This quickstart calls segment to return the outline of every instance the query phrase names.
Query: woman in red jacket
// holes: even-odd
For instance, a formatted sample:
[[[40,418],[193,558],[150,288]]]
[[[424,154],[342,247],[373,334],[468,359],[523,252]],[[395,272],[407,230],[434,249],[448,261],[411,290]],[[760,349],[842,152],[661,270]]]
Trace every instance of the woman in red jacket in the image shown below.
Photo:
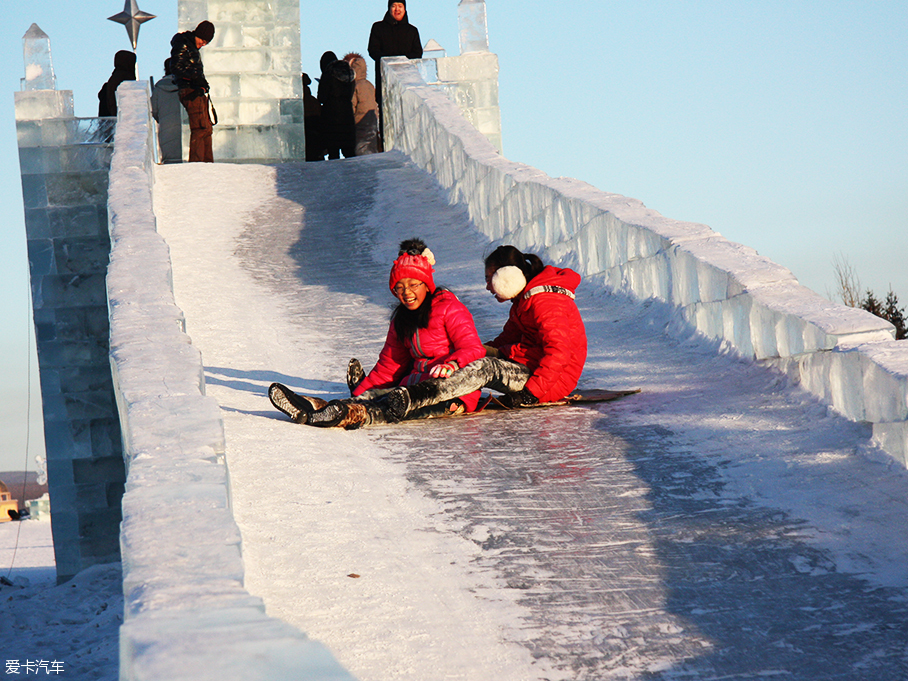
[[[523,253],[513,246],[500,246],[487,257],[485,262],[487,287],[499,302],[510,301],[512,306],[502,333],[488,344],[488,355],[446,377],[439,377],[396,389],[387,395],[389,417],[400,419],[414,411],[486,387],[505,393],[502,402],[512,407],[525,406],[561,400],[575,388],[583,369],[587,352],[585,328],[574,299],[581,276],[572,270],[545,266],[537,256]]]
[[[273,405],[298,422],[315,426],[356,428],[373,423],[384,423],[390,421],[386,412],[384,397],[395,387],[414,384],[427,379],[445,377],[485,355],[485,350],[478,336],[471,314],[452,292],[435,286],[433,275],[434,256],[421,240],[415,239],[402,242],[400,254],[390,272],[389,287],[400,302],[394,312],[385,343],[375,367],[364,377],[358,360],[351,360],[347,378],[353,398],[328,402],[317,398],[298,395],[277,382],[268,389]],[[476,389],[412,412],[407,418],[425,418],[475,410],[480,395]]]

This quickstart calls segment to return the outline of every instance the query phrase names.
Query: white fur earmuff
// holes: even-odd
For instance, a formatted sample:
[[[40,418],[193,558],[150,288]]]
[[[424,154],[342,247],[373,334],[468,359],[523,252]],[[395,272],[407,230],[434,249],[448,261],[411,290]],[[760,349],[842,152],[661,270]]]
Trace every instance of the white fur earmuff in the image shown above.
[[[491,289],[499,298],[509,300],[514,298],[522,292],[527,284],[525,277],[522,271],[519,267],[509,265],[499,268],[493,275],[491,281]]]

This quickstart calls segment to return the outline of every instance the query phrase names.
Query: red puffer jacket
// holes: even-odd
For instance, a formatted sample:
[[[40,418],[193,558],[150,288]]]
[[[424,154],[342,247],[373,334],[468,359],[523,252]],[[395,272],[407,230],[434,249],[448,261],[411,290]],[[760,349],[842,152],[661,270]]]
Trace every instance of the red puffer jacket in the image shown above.
[[[440,288],[435,295],[427,328],[418,330],[412,338],[400,341],[392,323],[376,365],[353,392],[355,397],[372,388],[391,388],[400,385],[411,385],[430,378],[428,371],[432,368],[452,360],[462,367],[485,356],[485,350],[478,336],[471,313],[452,292]],[[468,411],[475,410],[479,397],[479,390],[459,398],[465,403]]]
[[[587,342],[584,325],[573,296],[581,280],[580,275],[572,270],[546,266],[544,270],[529,282],[522,293],[513,299],[508,321],[502,332],[490,345],[499,349],[502,356],[527,366],[533,372],[525,387],[542,402],[557,401],[569,394],[576,386],[583,369],[587,353]]]

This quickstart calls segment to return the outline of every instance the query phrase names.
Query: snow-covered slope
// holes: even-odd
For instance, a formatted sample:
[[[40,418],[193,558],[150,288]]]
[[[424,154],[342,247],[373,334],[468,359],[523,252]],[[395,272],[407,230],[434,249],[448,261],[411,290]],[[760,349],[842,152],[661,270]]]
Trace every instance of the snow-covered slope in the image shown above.
[[[583,386],[641,386],[642,394],[608,405],[407,424],[348,432],[294,426],[270,406],[265,389],[275,379],[308,393],[342,397],[345,364],[352,355],[371,366],[384,339],[390,303],[386,273],[399,239],[421,235],[439,256],[436,281],[453,289],[472,310],[483,339],[499,330],[507,312],[485,292],[481,260],[489,244],[435,182],[397,152],[359,159],[295,166],[169,166],[158,169],[154,200],[159,229],[171,250],[177,304],[183,309],[191,342],[202,353],[207,395],[219,403],[223,419],[234,514],[242,535],[246,589],[264,600],[268,613],[322,641],[357,679],[494,679],[749,678],[779,673],[787,678],[898,678],[907,668],[902,634],[908,593],[905,517],[908,477],[870,444],[868,430],[832,413],[823,403],[775,372],[689,330],[678,336],[671,307],[652,301],[642,304],[587,281],[578,297],[591,341]]]

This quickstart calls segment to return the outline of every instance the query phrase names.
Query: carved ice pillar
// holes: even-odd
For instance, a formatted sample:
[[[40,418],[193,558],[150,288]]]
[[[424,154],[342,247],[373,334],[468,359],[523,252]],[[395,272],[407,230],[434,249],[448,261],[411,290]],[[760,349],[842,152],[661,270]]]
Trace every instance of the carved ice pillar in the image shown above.
[[[109,330],[105,280],[110,246],[107,224],[107,189],[115,119],[75,119],[72,92],[56,90],[48,36],[34,23],[24,37],[25,73],[21,91],[15,93],[15,109],[33,308],[42,395],[48,482],[52,508],[51,520],[58,580],[63,581],[92,564],[119,561],[119,527],[125,475],[119,426],[109,361]]]
[[[459,40],[461,54],[476,52],[489,52],[486,6],[484,0],[461,0],[458,6]]]
[[[214,161],[274,162],[305,160],[304,110],[302,97],[299,0],[179,0],[178,9],[179,31],[191,31],[204,19],[215,24],[214,40],[201,50],[205,73],[211,87],[210,95],[219,119],[213,134]]]

